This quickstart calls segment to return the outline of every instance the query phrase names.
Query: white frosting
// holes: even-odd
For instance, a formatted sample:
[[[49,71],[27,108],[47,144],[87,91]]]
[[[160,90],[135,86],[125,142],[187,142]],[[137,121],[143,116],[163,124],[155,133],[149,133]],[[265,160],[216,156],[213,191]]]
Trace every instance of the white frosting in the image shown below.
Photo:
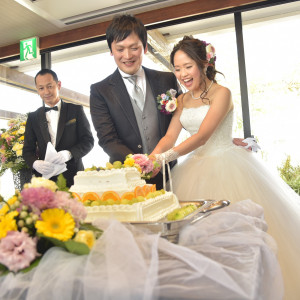
[[[114,191],[121,195],[126,192],[133,191],[136,186],[142,186],[146,184],[145,180],[142,180],[139,172],[134,166],[129,168],[113,169],[109,170],[91,171],[79,171],[74,178],[74,185],[70,189],[71,192],[76,192],[81,196],[87,192],[96,192],[100,196],[106,191]]]
[[[145,221],[157,221],[161,219],[176,208],[180,207],[177,197],[172,192],[166,192],[165,194],[152,198],[146,200],[142,202],[135,203],[131,205],[105,205],[86,207],[88,215],[85,221],[87,222],[91,222],[98,218],[105,219],[116,219],[122,222]]]
[[[113,218],[123,222],[138,221],[156,221],[163,218],[170,212],[180,206],[177,198],[172,192],[166,192],[165,194],[130,205],[121,204],[115,205],[103,205],[86,207],[88,214],[85,220],[87,222],[91,222],[98,218],[107,219]],[[95,192],[100,196],[106,191],[114,191],[121,195],[126,192],[133,192],[136,186],[143,186],[146,184],[145,180],[142,180],[139,171],[134,167],[126,168],[106,170],[96,171],[79,171],[74,178],[74,184],[70,189],[71,192],[76,192],[81,196],[87,192]]]

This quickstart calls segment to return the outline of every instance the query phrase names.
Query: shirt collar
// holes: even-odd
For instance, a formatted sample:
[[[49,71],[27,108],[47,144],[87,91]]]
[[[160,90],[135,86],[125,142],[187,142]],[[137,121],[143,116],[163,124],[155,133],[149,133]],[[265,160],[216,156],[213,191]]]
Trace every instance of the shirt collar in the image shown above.
[[[55,106],[59,107],[58,108],[58,112],[60,112],[61,106],[61,98],[56,104]],[[45,107],[51,107],[49,105],[45,104]]]
[[[138,71],[134,74],[128,74],[124,72],[118,68],[118,69],[120,73],[123,78],[129,77],[133,75],[137,75],[139,77],[144,78],[145,76],[144,69],[141,67],[143,66],[141,66]]]

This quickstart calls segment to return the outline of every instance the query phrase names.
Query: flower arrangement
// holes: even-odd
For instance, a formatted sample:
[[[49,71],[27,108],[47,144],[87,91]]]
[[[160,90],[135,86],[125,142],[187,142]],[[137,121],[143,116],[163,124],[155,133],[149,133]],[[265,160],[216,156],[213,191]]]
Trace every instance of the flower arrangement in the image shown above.
[[[173,113],[176,110],[177,106],[177,99],[175,98],[176,92],[177,94],[176,90],[172,89],[171,89],[167,91],[167,92],[157,96],[158,109],[159,109],[161,113],[168,115]]]
[[[206,43],[206,57],[208,62],[208,66],[214,66],[215,64],[216,58],[215,49],[210,43]]]
[[[135,167],[139,170],[141,174],[141,178],[146,179],[150,179],[155,172],[155,171],[159,170],[160,166],[160,164],[154,160],[150,159],[148,155],[146,154],[131,154],[127,155],[125,160],[124,163],[124,167]]]
[[[25,272],[36,266],[44,253],[52,246],[58,246],[64,248],[66,251],[77,254],[88,254],[96,239],[101,235],[102,231],[94,226],[83,222],[86,216],[86,211],[82,203],[72,197],[71,193],[60,190],[56,183],[41,177],[37,178],[33,177],[30,183],[25,184],[21,192],[17,191],[9,200],[5,201],[0,210],[0,275],[6,274],[10,271],[17,272],[21,270]]]
[[[12,119],[8,121],[8,129],[1,129],[0,138],[0,167],[1,165],[0,173],[0,177],[7,169],[11,169],[14,174],[20,170],[28,167],[22,156],[22,152],[24,143],[24,137],[27,115],[20,115],[18,118]]]

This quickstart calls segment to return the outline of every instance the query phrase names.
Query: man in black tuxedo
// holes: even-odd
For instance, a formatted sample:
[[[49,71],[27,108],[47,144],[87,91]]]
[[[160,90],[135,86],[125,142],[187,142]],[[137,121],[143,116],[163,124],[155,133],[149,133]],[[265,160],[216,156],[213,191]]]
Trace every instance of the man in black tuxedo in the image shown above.
[[[169,72],[162,72],[142,67],[142,62],[143,56],[147,51],[147,32],[142,22],[138,19],[129,15],[121,15],[114,18],[106,31],[106,37],[111,53],[118,67],[115,72],[102,81],[91,85],[90,104],[90,110],[93,123],[99,140],[99,144],[110,157],[110,162],[119,161],[123,162],[127,154],[146,153],[150,154],[158,142],[165,134],[171,120],[171,115],[166,115],[160,112],[157,107],[156,97],[170,89],[178,90],[177,80],[173,73]],[[137,75],[137,79],[136,83],[142,91],[142,101],[141,108],[135,100],[133,95],[135,86],[127,78],[133,75]],[[158,188],[162,188],[162,175],[158,174],[155,178],[152,178],[150,182],[156,184]]]
[[[82,158],[93,148],[94,140],[90,129],[90,125],[87,119],[82,106],[68,103],[62,101],[59,96],[59,91],[61,87],[61,83],[54,71],[47,69],[42,69],[35,75],[35,82],[38,94],[42,99],[45,104],[34,112],[29,113],[26,125],[23,152],[23,156],[26,162],[33,170],[35,176],[46,176],[52,173],[56,164],[66,164],[67,169],[63,174],[67,181],[67,186],[70,187],[73,183],[73,179],[77,172],[84,169]],[[51,142],[57,152],[55,159],[50,162],[44,160],[45,158],[48,142]],[[57,176],[54,176],[49,179],[56,181]]]

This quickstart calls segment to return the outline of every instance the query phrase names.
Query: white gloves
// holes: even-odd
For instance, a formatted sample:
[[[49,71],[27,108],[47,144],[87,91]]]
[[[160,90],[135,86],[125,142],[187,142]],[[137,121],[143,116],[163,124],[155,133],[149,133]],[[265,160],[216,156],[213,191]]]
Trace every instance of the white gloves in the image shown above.
[[[38,172],[41,174],[45,174],[46,175],[52,173],[54,170],[54,164],[43,160],[36,160],[33,164],[33,168]]]
[[[256,139],[254,138],[249,137],[243,140],[244,143],[247,143],[247,145],[243,147],[247,149],[251,147],[251,149],[253,152],[257,152],[259,148],[260,149],[261,149],[259,145],[257,143]]]
[[[59,151],[54,158],[54,159],[51,160],[52,163],[57,164],[62,164],[68,161],[72,158],[72,156],[70,152],[71,151],[65,150],[61,150],[63,151]]]
[[[177,159],[179,157],[179,153],[174,151],[173,149],[169,149],[169,150],[163,153],[159,154],[155,154],[155,158],[162,166],[164,160],[165,163],[168,163],[172,161]]]

